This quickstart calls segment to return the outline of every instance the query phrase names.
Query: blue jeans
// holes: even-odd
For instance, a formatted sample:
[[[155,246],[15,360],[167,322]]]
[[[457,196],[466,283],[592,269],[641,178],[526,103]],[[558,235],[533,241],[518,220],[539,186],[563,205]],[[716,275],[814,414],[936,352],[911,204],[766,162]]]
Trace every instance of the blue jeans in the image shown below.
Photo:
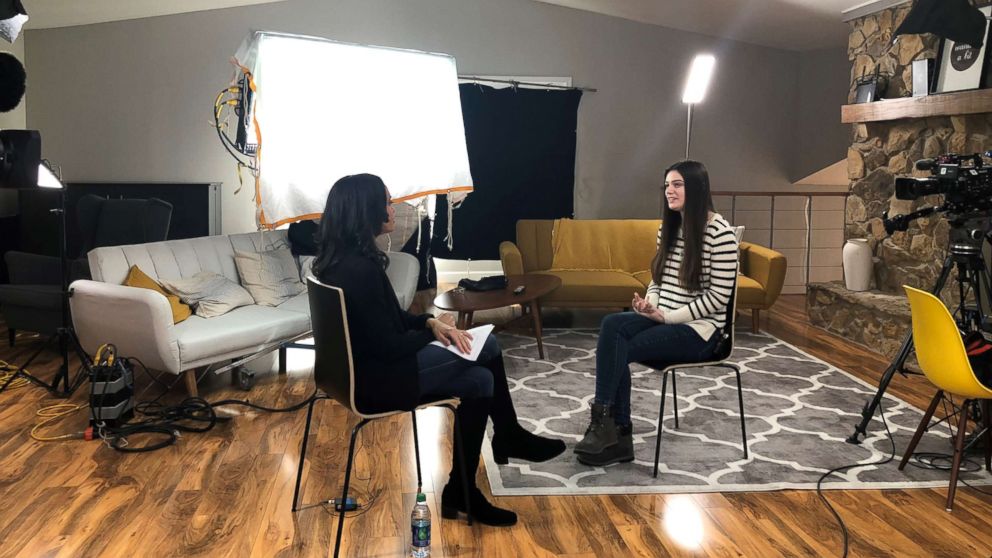
[[[703,361],[713,354],[719,335],[715,332],[709,340],[703,340],[697,332],[686,324],[662,324],[633,312],[606,315],[601,324],[597,349],[595,403],[613,405],[614,419],[618,425],[630,425],[631,374],[628,364],[649,360],[673,363]]]
[[[427,345],[417,353],[421,397],[441,396],[469,399],[493,397],[493,374],[490,369],[480,365],[500,356],[501,349],[494,335],[490,334],[476,362],[472,362],[462,358],[444,348],[433,345]]]

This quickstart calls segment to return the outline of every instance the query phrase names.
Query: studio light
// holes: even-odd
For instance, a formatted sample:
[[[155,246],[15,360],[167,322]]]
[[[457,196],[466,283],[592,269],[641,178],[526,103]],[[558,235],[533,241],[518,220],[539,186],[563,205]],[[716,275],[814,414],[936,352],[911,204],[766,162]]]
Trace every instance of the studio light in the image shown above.
[[[42,162],[39,166],[39,171],[37,185],[43,188],[55,188],[60,189],[65,187],[53,171]]]
[[[224,129],[225,106],[234,106],[239,117],[238,141],[225,142],[225,147],[240,151],[239,165],[251,166],[257,174],[256,195],[258,225],[269,228],[304,219],[320,218],[330,186],[342,176],[365,172],[379,175],[389,187],[394,202],[419,200],[433,194],[469,192],[473,189],[463,122],[455,58],[441,54],[344,43],[323,38],[268,32],[253,32],[235,55],[244,86],[226,89],[215,103],[218,130]],[[250,165],[243,162],[245,157],[254,158]]]
[[[20,0],[0,0],[0,37],[10,43],[14,42],[19,34],[23,26],[29,19],[27,13]]]
[[[691,136],[693,106],[701,102],[704,98],[710,82],[715,65],[715,56],[708,54],[699,54],[694,58],[688,75],[683,93],[682,102],[687,105],[687,121],[685,158],[688,159]]]
[[[701,102],[704,98],[712,76],[713,70],[715,66],[715,56],[708,54],[699,54],[694,59],[690,69],[683,94],[683,103],[690,104],[696,104]]]
[[[986,20],[985,15],[968,0],[920,0],[914,3],[909,13],[892,36],[897,37],[904,34],[916,34],[931,33],[940,37],[967,44],[975,48],[980,48],[985,40]]]
[[[41,138],[39,132],[34,130],[1,130],[0,135],[0,190],[28,190],[41,187],[57,189],[58,207],[52,211],[58,215],[59,239],[59,264],[61,280],[61,325],[42,348],[57,340],[62,359],[61,366],[50,383],[32,375],[27,368],[41,352],[41,348],[0,385],[0,392],[6,390],[15,379],[22,377],[54,393],[70,396],[86,377],[82,370],[71,380],[69,370],[69,348],[73,348],[84,363],[90,360],[81,347],[71,324],[68,302],[69,292],[69,267],[66,256],[66,204],[67,190],[46,161],[41,160]]]

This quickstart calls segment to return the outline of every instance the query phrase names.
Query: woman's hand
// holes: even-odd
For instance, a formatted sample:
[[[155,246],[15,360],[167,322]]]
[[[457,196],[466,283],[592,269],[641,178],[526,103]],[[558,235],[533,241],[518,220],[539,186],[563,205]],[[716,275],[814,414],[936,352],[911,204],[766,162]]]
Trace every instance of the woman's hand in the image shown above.
[[[641,315],[660,323],[665,323],[664,312],[655,306],[635,292],[632,302],[632,307],[635,312]]]
[[[647,308],[643,311],[637,313],[655,321],[659,323],[665,323],[665,317],[664,312],[660,309],[649,304],[648,304]]]
[[[633,297],[631,306],[634,311],[638,313],[642,313],[653,307],[652,306],[651,303],[645,299],[640,296],[639,293],[635,292]]]
[[[427,325],[432,331],[436,339],[446,347],[454,344],[461,353],[466,354],[471,353],[471,344],[472,336],[469,332],[455,328],[435,318],[428,319]]]

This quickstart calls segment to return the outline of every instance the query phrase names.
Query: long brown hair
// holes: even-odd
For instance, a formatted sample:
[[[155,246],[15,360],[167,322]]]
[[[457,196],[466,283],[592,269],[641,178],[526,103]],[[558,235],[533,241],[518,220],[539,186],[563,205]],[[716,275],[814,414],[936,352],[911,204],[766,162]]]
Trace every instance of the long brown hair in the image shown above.
[[[684,194],[685,201],[681,212],[670,209],[666,196],[662,217],[661,243],[653,260],[651,268],[654,282],[660,284],[666,260],[674,248],[680,226],[683,230],[684,251],[679,276],[679,285],[694,292],[701,289],[700,279],[702,268],[704,237],[708,219],[708,213],[713,210],[713,204],[708,173],[704,165],[698,161],[685,160],[672,165],[665,170],[664,176],[673,171],[680,173],[685,181]]]

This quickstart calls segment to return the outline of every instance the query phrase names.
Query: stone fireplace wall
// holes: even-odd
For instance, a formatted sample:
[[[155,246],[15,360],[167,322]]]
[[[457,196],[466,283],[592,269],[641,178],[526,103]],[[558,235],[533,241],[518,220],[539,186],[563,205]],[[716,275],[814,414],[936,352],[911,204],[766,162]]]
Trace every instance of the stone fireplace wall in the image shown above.
[[[909,309],[901,285],[907,284],[929,290],[935,283],[942,265],[950,229],[942,216],[914,220],[906,231],[887,235],[883,226],[883,212],[888,211],[890,215],[905,214],[925,205],[940,203],[938,196],[906,201],[894,199],[894,179],[899,176],[925,176],[929,174],[914,169],[914,161],[950,152],[968,154],[992,148],[992,114],[905,119],[853,125],[847,160],[851,191],[846,203],[845,239],[866,238],[874,256],[874,291],[853,292],[846,289],[843,282],[810,284],[807,299],[807,312],[812,323],[890,357],[895,355],[910,325]],[[875,73],[876,64],[881,74],[889,78],[883,99],[911,96],[912,60],[936,57],[939,39],[934,36],[902,36],[896,45],[890,48],[892,34],[911,9],[908,3],[852,21],[848,52],[852,67],[849,102],[855,99],[856,77]],[[949,304],[955,304],[957,289],[945,288],[941,297]]]
[[[857,124],[853,126],[851,147],[848,152],[848,168],[851,186],[846,209],[845,239],[867,238],[875,257],[875,287],[882,292],[901,294],[903,284],[929,289],[936,280],[945,254],[948,232],[947,222],[939,216],[914,220],[907,231],[886,235],[882,223],[883,212],[887,210],[890,215],[904,214],[920,207],[939,201],[938,197],[906,201],[894,199],[894,181],[897,176],[929,176],[926,172],[917,171],[912,167],[916,160],[950,152],[964,154],[983,151],[992,147],[992,113]],[[910,96],[912,60],[937,57],[938,38],[930,35],[905,35],[889,50],[892,34],[908,13],[910,5],[902,5],[853,21],[849,43],[849,57],[852,62],[852,80],[849,101],[853,101],[856,76],[873,73],[877,64],[881,73],[890,76],[885,98]]]

